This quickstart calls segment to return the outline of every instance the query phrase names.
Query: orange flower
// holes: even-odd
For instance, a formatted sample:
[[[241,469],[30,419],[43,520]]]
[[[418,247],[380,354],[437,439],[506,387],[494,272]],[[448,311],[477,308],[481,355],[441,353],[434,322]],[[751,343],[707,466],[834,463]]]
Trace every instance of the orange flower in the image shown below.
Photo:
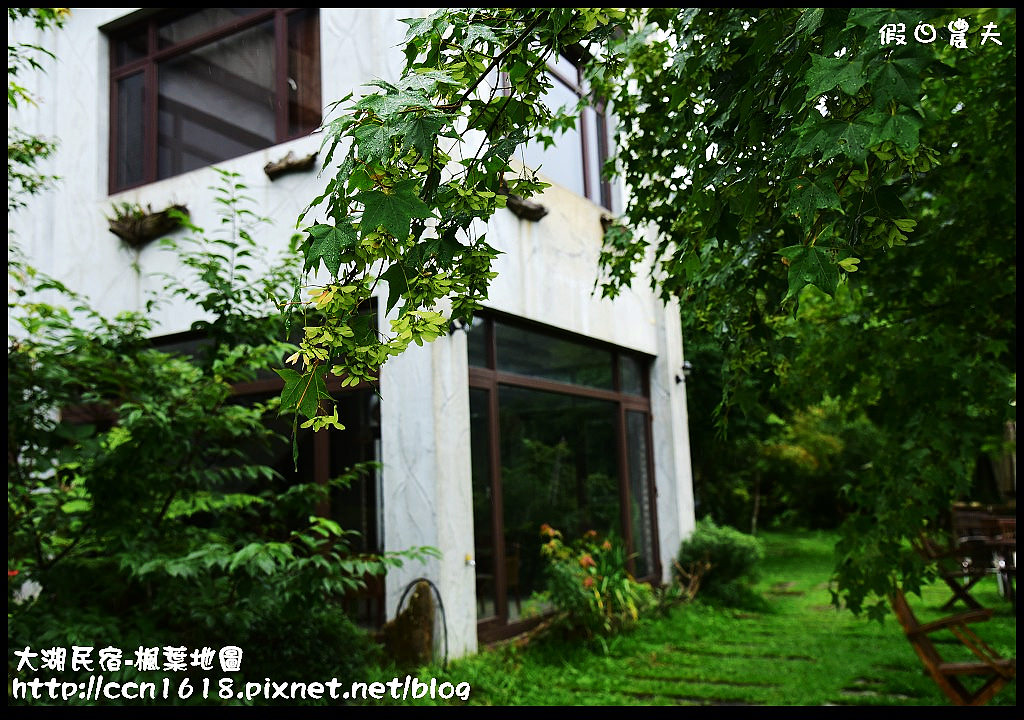
[[[596,567],[596,563],[590,554],[585,554],[579,558],[579,562],[580,566],[584,568],[592,567]]]
[[[586,576],[583,581],[583,586],[586,588],[590,588],[594,586],[595,581],[592,576]]]
[[[612,546],[610,542],[611,541],[605,540],[601,547],[602,549],[607,551],[612,549]]]
[[[549,524],[545,523],[540,527],[540,533],[542,536],[551,537],[549,538],[561,537],[561,533],[553,528]]]
[[[598,534],[595,530],[591,529],[591,530],[586,531],[583,536],[585,539],[589,539],[596,538]]]

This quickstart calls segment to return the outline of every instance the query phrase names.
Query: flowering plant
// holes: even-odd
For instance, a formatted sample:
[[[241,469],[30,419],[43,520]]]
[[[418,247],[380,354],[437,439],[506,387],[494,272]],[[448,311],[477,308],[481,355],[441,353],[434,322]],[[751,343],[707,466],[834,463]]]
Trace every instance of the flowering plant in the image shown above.
[[[636,623],[643,610],[654,604],[654,594],[649,585],[636,581],[627,569],[627,555],[623,543],[612,536],[604,537],[594,530],[588,530],[579,539],[567,544],[561,532],[544,523],[539,534],[546,540],[541,548],[541,555],[546,559],[547,595],[559,613],[559,620],[571,630],[580,631],[588,637],[613,634]]]

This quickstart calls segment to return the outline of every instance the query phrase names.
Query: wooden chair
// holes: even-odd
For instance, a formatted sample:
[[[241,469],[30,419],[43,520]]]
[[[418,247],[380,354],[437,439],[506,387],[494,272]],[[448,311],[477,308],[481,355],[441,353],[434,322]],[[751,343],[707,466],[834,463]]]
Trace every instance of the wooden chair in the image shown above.
[[[942,607],[942,611],[950,611],[959,600],[973,610],[982,610],[982,605],[970,595],[970,590],[981,580],[990,574],[993,569],[990,564],[983,561],[988,549],[970,545],[962,546],[953,541],[943,542],[923,534],[914,543],[915,550],[926,560],[935,563],[938,576],[944,581],[953,593],[949,600]]]
[[[1008,683],[1015,678],[1015,658],[1004,658],[984,642],[967,626],[971,623],[990,620],[992,610],[973,610],[923,624],[918,621],[908,603],[905,594],[900,590],[889,596],[890,604],[908,639],[928,673],[954,705],[985,705]],[[969,650],[977,660],[967,661],[947,661],[939,652],[931,637],[933,633],[949,630],[962,646]],[[981,679],[976,689],[970,690],[960,678],[964,676],[973,676]]]
[[[1015,580],[1015,562],[1011,570],[1007,570],[1007,562],[1002,560],[1006,547],[1013,544],[1015,540],[1003,541],[999,517],[989,509],[969,505],[957,504],[952,507],[948,533],[927,535],[922,534],[915,544],[918,553],[927,560],[934,563],[939,576],[954,593],[942,607],[944,611],[951,611],[958,601],[973,609],[981,609],[982,605],[970,595],[971,589],[987,576],[994,576],[999,584],[1001,594],[1012,597],[1012,590],[1009,591],[1011,574]]]
[[[1016,518],[999,517],[997,521],[999,528],[999,534],[995,541],[995,555],[999,576],[1001,594],[1011,602],[1015,602],[1015,586],[1016,564],[1015,539],[1015,528]]]

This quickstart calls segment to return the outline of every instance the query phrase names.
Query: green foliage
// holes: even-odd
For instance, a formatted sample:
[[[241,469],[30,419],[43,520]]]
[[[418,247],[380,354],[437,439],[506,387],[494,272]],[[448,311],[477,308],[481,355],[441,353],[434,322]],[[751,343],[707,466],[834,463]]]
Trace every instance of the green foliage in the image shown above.
[[[470,683],[472,690],[467,704],[486,706],[621,706],[625,712],[636,712],[639,706],[702,706],[711,711],[722,706],[808,707],[813,714],[825,706],[861,707],[866,713],[882,707],[919,707],[928,714],[949,703],[922,666],[894,617],[876,624],[830,607],[827,586],[837,537],[833,532],[764,533],[763,577],[755,589],[764,593],[769,606],[759,611],[737,610],[699,602],[675,607],[664,615],[647,615],[634,631],[606,639],[608,652],[595,652],[592,646],[551,634],[523,643],[502,643],[442,667],[423,668],[420,678]],[[984,641],[1006,657],[1016,654],[1016,614],[1013,605],[998,595],[995,580],[986,580],[975,587],[980,602],[994,610],[992,620],[972,625]],[[919,618],[926,623],[948,614],[939,609],[950,594],[944,583],[936,583],[910,599]],[[992,708],[1016,706],[1014,682],[992,700]],[[463,700],[424,699],[391,702],[403,705],[464,705]],[[942,646],[958,660],[975,659],[956,642]]]
[[[571,543],[564,543],[561,532],[545,524],[541,529],[541,535],[549,539],[542,545],[541,554],[547,561],[546,571],[547,581],[546,599],[552,601],[559,614],[559,622],[571,632],[581,632],[586,638],[612,635],[634,626],[639,620],[642,613],[654,606],[655,598],[651,587],[634,579],[626,568],[626,553],[621,541],[610,537],[603,539],[593,529]]]
[[[408,23],[402,78],[352,103],[324,129],[328,157],[347,151],[324,191],[309,207],[320,215],[302,246],[308,269],[323,261],[331,277],[312,303],[330,318],[325,328],[314,327],[300,353],[307,386],[321,367],[368,378],[388,356],[443,332],[443,317],[414,315],[448,299],[452,317],[465,317],[485,298],[493,251],[475,229],[502,205],[502,191],[528,196],[542,187],[526,172],[512,176],[507,160],[531,134],[542,142],[571,119],[548,113],[540,102],[546,58],[575,43],[584,49],[590,86],[615,109],[617,155],[603,171],[621,176],[629,191],[623,218],[606,224],[601,283],[605,296],[617,295],[644,266],[656,291],[681,300],[688,355],[698,370],[688,388],[698,502],[731,518],[784,515],[784,505],[810,483],[819,490],[813,502],[793,509],[807,525],[844,524],[843,556],[837,567],[837,599],[856,611],[905,573],[912,586],[922,578],[903,541],[944,515],[952,498],[968,496],[978,455],[998,451],[1004,424],[1015,416],[1015,252],[1015,13],[1013,9],[810,8],[594,10],[596,9],[446,9]],[[380,279],[389,283],[388,308],[400,307],[391,335],[365,344],[350,340],[341,329]],[[919,20],[940,29],[961,16],[969,22],[966,49],[911,38]],[[792,468],[792,451],[829,436],[846,449],[827,453],[831,469]],[[911,36],[905,44],[881,44],[879,29],[900,22]],[[981,44],[982,28],[995,22],[1001,42]],[[339,229],[325,242],[323,225]],[[835,402],[842,412],[818,412]]]
[[[56,143],[40,136],[28,134],[9,122],[8,132],[8,212],[25,205],[25,195],[36,194],[57,178],[39,172],[36,164],[52,155],[56,147]],[[52,53],[37,45],[26,43],[8,44],[8,103],[10,111],[26,105],[35,105],[36,101],[31,92],[20,83],[19,74],[43,70],[42,60],[54,58]],[[8,8],[10,23],[29,20],[40,30],[62,27],[70,12],[67,8]]]
[[[701,574],[699,597],[711,599],[727,605],[739,606],[757,604],[757,598],[750,589],[757,580],[765,553],[763,543],[755,537],[741,532],[731,527],[718,525],[709,516],[699,520],[694,533],[681,543],[677,557],[676,571],[677,579],[684,580],[680,575],[700,571],[701,566],[708,568]]]
[[[347,97],[332,105],[336,115],[323,126],[325,166],[331,168],[326,186],[301,216],[305,237],[300,246],[311,300],[301,305],[316,312],[293,360],[300,367],[287,377],[282,409],[301,413],[323,427],[339,426],[319,385],[328,372],[354,383],[375,378],[386,358],[445,334],[451,319],[467,319],[486,296],[496,251],[487,243],[482,224],[505,204],[508,192],[526,198],[545,187],[528,169],[515,173],[509,161],[516,148],[544,127],[564,123],[574,110],[554,114],[540,101],[551,82],[544,73],[546,58],[583,39],[607,36],[622,11],[561,8],[443,8],[425,18],[409,19],[404,48],[406,66],[397,82],[376,81],[362,98]],[[398,309],[386,333],[355,332],[352,324],[382,281],[389,287],[385,313]]]
[[[293,252],[263,268],[252,233],[261,220],[250,212],[244,186],[235,174],[220,171],[220,183],[211,190],[223,210],[220,230],[208,232],[188,223],[189,234],[165,242],[180,263],[194,272],[166,278],[163,298],[151,301],[149,310],[176,295],[207,313],[194,327],[204,338],[191,356],[165,352],[152,347],[150,315],[124,313],[111,320],[90,309],[86,299],[14,258],[8,261],[13,293],[9,300],[10,317],[19,329],[8,344],[8,564],[17,574],[9,580],[9,646],[38,648],[79,644],[102,648],[240,646],[252,657],[244,672],[299,680],[352,672],[355,664],[372,659],[368,644],[343,616],[342,598],[363,585],[364,578],[431,552],[427,549],[377,556],[352,551],[353,534],[314,512],[333,487],[347,487],[368,466],[358,466],[326,485],[287,482],[276,469],[258,462],[260,449],[288,442],[272,428],[279,399],[247,403],[234,400],[232,386],[255,378],[296,348],[285,343],[285,318],[275,311],[274,298],[287,293],[299,273]],[[110,680],[136,677],[128,667]],[[344,654],[324,642],[346,643]]]
[[[919,584],[922,571],[904,541],[944,517],[953,498],[972,498],[975,463],[998,450],[1004,425],[1015,417],[1015,102],[1015,11],[1008,9],[771,8],[686,10],[651,8],[589,68],[594,85],[612,100],[618,121],[616,168],[631,190],[624,216],[605,237],[604,294],[612,296],[632,281],[648,250],[654,259],[653,287],[681,300],[688,357],[698,371],[688,384],[699,503],[733,522],[799,495],[810,476],[823,479],[833,501],[815,503],[844,528],[837,570],[837,602],[884,613],[879,599],[898,577]],[[835,437],[846,449],[830,455],[831,471],[785,473],[782,446],[809,448],[792,433],[817,413],[820,428],[813,435]],[[960,16],[970,23],[966,49],[951,46],[942,29]],[[885,23],[904,23],[909,39],[905,45],[881,45],[878,32]],[[937,43],[919,43],[911,37],[919,21],[941,29]],[[1001,43],[981,44],[982,26],[997,26]],[[840,406],[841,413],[818,414],[827,402]],[[633,228],[633,243],[623,237],[622,227]]]

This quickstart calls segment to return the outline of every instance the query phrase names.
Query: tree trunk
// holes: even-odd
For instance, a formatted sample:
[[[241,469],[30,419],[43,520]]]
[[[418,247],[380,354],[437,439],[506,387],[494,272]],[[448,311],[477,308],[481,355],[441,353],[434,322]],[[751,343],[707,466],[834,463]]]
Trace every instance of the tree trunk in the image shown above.
[[[761,497],[760,493],[761,475],[760,470],[756,470],[754,478],[754,501],[751,520],[751,535],[756,535],[760,503]]]

